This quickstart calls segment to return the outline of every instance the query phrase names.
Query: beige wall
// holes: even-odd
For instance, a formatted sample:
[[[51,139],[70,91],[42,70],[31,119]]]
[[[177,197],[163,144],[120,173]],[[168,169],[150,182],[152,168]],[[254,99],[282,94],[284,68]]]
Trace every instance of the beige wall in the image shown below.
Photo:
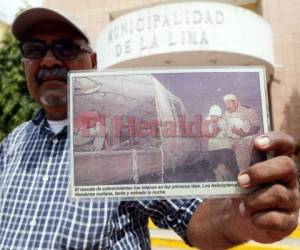
[[[86,30],[93,44],[96,39],[97,34],[109,23],[111,19],[110,14],[116,12],[122,11],[130,9],[137,9],[145,6],[169,1],[159,0],[87,0],[89,1],[75,0],[70,1],[68,0],[44,0],[43,6],[54,8],[65,11],[69,13],[73,13]]]
[[[82,0],[43,0],[43,6],[58,9],[75,16],[78,20],[83,26],[86,30],[94,46],[97,34],[111,21],[111,15],[116,14],[129,12],[131,10],[143,8],[147,6],[152,6],[157,4],[173,2],[180,2],[184,1],[189,2],[194,0],[88,0],[83,2]],[[249,9],[255,11],[257,10],[257,4],[250,4],[243,6]],[[221,0],[224,2],[225,0]]]
[[[262,0],[262,10],[264,18],[270,22],[273,30],[273,39],[275,55],[275,61],[278,66],[275,71],[275,80],[271,86],[272,99],[274,123],[274,128],[277,130],[282,130],[289,133],[299,140],[300,140],[300,66],[296,63],[300,61],[300,15],[299,17],[300,4],[300,0]]]

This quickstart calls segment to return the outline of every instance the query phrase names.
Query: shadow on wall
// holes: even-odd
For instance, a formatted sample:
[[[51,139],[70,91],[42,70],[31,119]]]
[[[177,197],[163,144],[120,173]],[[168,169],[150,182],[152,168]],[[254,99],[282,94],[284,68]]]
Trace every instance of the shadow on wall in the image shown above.
[[[296,147],[295,156],[294,158],[297,164],[299,173],[300,173],[300,95],[299,90],[295,89],[294,89],[288,103],[285,105],[284,112],[284,121],[281,127],[281,130],[284,131],[292,136],[296,139]]]

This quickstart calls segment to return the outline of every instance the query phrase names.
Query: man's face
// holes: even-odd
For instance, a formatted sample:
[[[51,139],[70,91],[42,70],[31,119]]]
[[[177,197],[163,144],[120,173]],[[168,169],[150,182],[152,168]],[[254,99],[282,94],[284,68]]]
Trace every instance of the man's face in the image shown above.
[[[47,118],[51,120],[59,120],[67,118],[67,83],[66,72],[70,70],[82,70],[96,68],[96,57],[95,53],[79,53],[78,57],[72,60],[66,59],[64,60],[56,58],[51,49],[48,49],[44,57],[37,59],[30,59],[23,57],[22,62],[24,68],[26,79],[28,89],[33,99],[45,110]],[[78,45],[82,48],[88,49],[88,43],[74,30],[65,24],[52,21],[48,21],[39,24],[31,28],[26,38],[26,42],[34,41],[44,43],[49,45],[62,43],[73,43]]]
[[[235,100],[227,100],[226,102],[225,100],[225,105],[227,110],[231,113],[235,112],[237,110],[238,106],[238,102]]]

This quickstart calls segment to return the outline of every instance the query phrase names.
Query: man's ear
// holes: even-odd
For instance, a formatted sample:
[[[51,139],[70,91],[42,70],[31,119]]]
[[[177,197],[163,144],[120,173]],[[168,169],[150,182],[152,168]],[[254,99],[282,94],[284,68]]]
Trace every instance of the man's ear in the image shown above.
[[[97,56],[96,52],[93,52],[91,55],[92,68],[95,69],[97,69]]]

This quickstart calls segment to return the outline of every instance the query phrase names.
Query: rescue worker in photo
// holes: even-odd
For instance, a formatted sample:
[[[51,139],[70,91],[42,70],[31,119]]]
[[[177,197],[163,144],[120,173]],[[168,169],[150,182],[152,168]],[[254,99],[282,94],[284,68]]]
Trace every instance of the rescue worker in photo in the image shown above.
[[[214,105],[210,107],[208,116],[204,119],[202,129],[202,135],[208,138],[208,152],[210,168],[214,173],[215,177],[215,180],[209,180],[212,181],[235,181],[238,173],[238,168],[234,153],[231,148],[231,144],[227,134],[227,126],[226,122],[222,117],[222,110],[218,105]]]
[[[227,134],[230,139],[232,147],[235,152],[237,162],[240,170],[245,170],[249,167],[251,160],[252,151],[254,143],[254,139],[258,134],[260,127],[257,112],[253,109],[249,107],[242,105],[239,101],[236,95],[232,94],[228,94],[223,97],[226,109],[224,113],[223,117],[227,125]]]

